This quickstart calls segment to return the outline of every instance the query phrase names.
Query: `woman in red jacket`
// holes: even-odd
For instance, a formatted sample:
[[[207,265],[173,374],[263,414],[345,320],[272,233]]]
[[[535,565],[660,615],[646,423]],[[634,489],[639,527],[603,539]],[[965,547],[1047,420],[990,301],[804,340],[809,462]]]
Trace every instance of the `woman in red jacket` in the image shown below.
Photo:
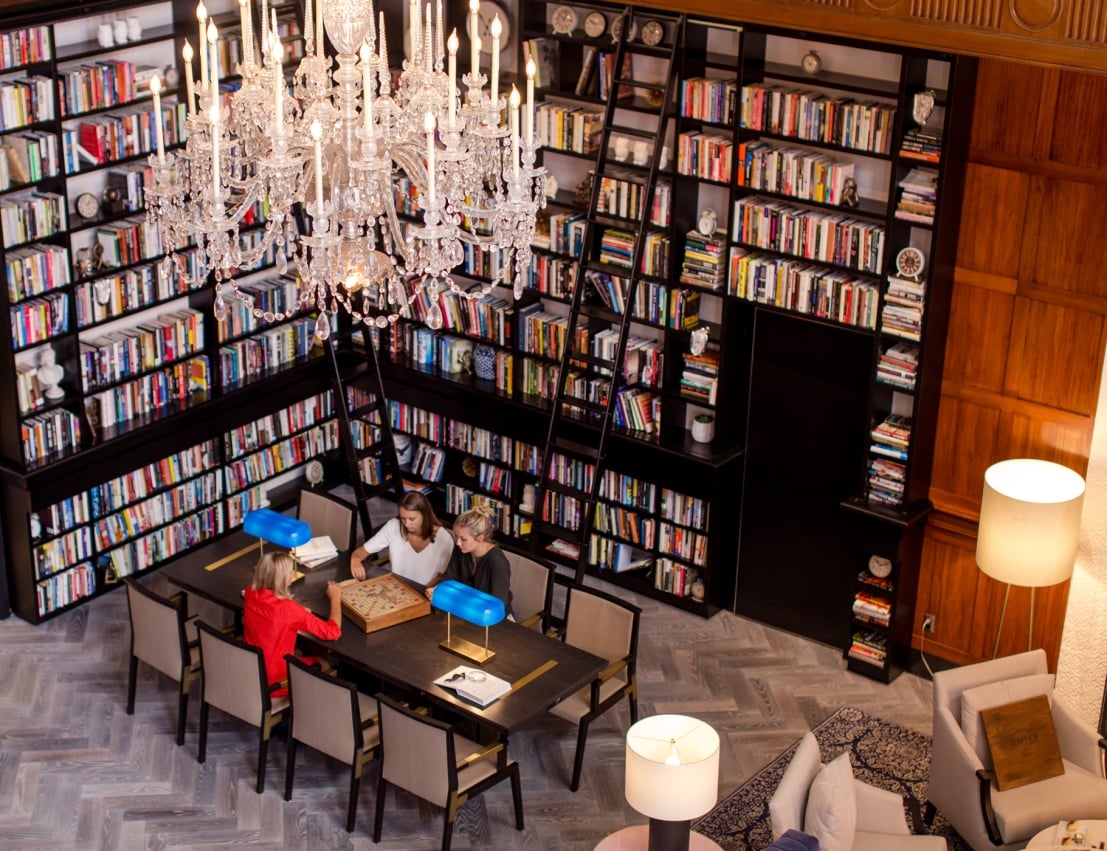
[[[326,592],[331,607],[328,621],[318,617],[293,598],[289,590],[296,564],[288,553],[273,552],[264,554],[256,565],[252,584],[244,591],[244,641],[263,650],[268,681],[271,686],[287,679],[286,654],[293,653],[298,631],[303,631],[325,640],[334,640],[341,636],[341,587],[333,581],[328,582]],[[286,695],[287,687],[274,692],[274,696]],[[317,660],[305,658],[310,663]]]

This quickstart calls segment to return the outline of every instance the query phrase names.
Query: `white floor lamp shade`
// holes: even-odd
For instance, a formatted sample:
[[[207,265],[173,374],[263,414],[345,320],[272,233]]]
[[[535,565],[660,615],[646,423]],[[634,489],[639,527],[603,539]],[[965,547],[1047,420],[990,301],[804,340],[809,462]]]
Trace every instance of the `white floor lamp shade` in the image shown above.
[[[650,818],[649,851],[680,851],[689,847],[690,821],[710,811],[718,799],[719,737],[715,730],[698,719],[680,715],[658,715],[640,720],[628,730],[626,748],[626,798],[631,807]]]
[[[1033,627],[1033,589],[1060,583],[1071,576],[1077,551],[1085,483],[1078,473],[1060,464],[1038,459],[1011,459],[994,464],[986,470],[977,541],[976,560],[981,570],[990,577],[1007,584],[993,655],[997,652],[1011,584],[1031,588],[1030,632]]]

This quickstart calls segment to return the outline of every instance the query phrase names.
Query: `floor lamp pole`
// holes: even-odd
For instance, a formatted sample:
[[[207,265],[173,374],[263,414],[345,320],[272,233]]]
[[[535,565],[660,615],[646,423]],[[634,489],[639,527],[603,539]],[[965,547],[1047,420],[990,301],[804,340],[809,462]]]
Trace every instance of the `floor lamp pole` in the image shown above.
[[[1011,583],[1006,583],[1004,598],[999,621],[997,628],[993,650],[993,659],[997,658],[998,654],[998,649],[1008,604],[1011,587]],[[1030,601],[1027,650],[1032,650],[1032,642],[1035,600],[1035,595],[1036,587],[1030,586]]]

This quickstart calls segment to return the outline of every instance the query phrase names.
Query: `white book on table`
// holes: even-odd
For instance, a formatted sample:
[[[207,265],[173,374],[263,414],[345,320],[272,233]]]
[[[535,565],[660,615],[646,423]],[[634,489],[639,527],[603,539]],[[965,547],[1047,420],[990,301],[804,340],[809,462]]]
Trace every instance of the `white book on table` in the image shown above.
[[[477,668],[460,665],[433,681],[438,685],[453,690],[461,697],[482,707],[488,705],[511,690],[511,683]]]

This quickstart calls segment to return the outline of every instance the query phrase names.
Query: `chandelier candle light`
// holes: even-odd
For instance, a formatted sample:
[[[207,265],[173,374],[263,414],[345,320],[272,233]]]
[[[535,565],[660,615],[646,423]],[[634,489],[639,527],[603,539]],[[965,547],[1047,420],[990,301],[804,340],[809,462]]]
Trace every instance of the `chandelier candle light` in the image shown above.
[[[250,0],[238,0],[244,45],[238,91],[221,95],[218,58],[219,32],[201,0],[197,7],[201,79],[192,81],[193,48],[186,39],[183,46],[188,104],[185,148],[167,153],[161,140],[160,81],[153,81],[158,145],[150,160],[155,182],[147,190],[148,215],[159,227],[167,255],[158,272],[165,277],[184,272],[174,251],[195,244],[199,262],[198,280],[214,275],[216,319],[226,316],[226,298],[241,298],[265,321],[279,321],[305,309],[317,309],[316,335],[325,339],[339,310],[382,328],[402,317],[422,316],[431,328],[441,327],[440,293],[447,289],[471,299],[484,296],[497,284],[511,286],[520,297],[529,267],[537,211],[545,205],[545,170],[535,165],[533,62],[527,62],[526,106],[514,88],[507,99],[500,97],[498,53],[502,26],[497,16],[490,28],[493,45],[489,80],[481,73],[476,0],[470,0],[471,67],[462,80],[464,99],[457,88],[457,31],[445,37],[442,6],[411,4],[409,53],[394,90],[382,13],[376,26],[372,0],[306,0],[304,54],[293,76],[292,97],[287,92],[276,14],[261,0],[260,63],[254,58]],[[299,299],[281,312],[263,310],[235,285],[237,271],[254,268],[271,251],[280,275],[294,263],[300,279]],[[465,259],[466,245],[489,253],[494,280],[464,292],[450,273]],[[323,53],[323,27],[338,56]],[[247,235],[244,228],[255,219],[265,223]]]

